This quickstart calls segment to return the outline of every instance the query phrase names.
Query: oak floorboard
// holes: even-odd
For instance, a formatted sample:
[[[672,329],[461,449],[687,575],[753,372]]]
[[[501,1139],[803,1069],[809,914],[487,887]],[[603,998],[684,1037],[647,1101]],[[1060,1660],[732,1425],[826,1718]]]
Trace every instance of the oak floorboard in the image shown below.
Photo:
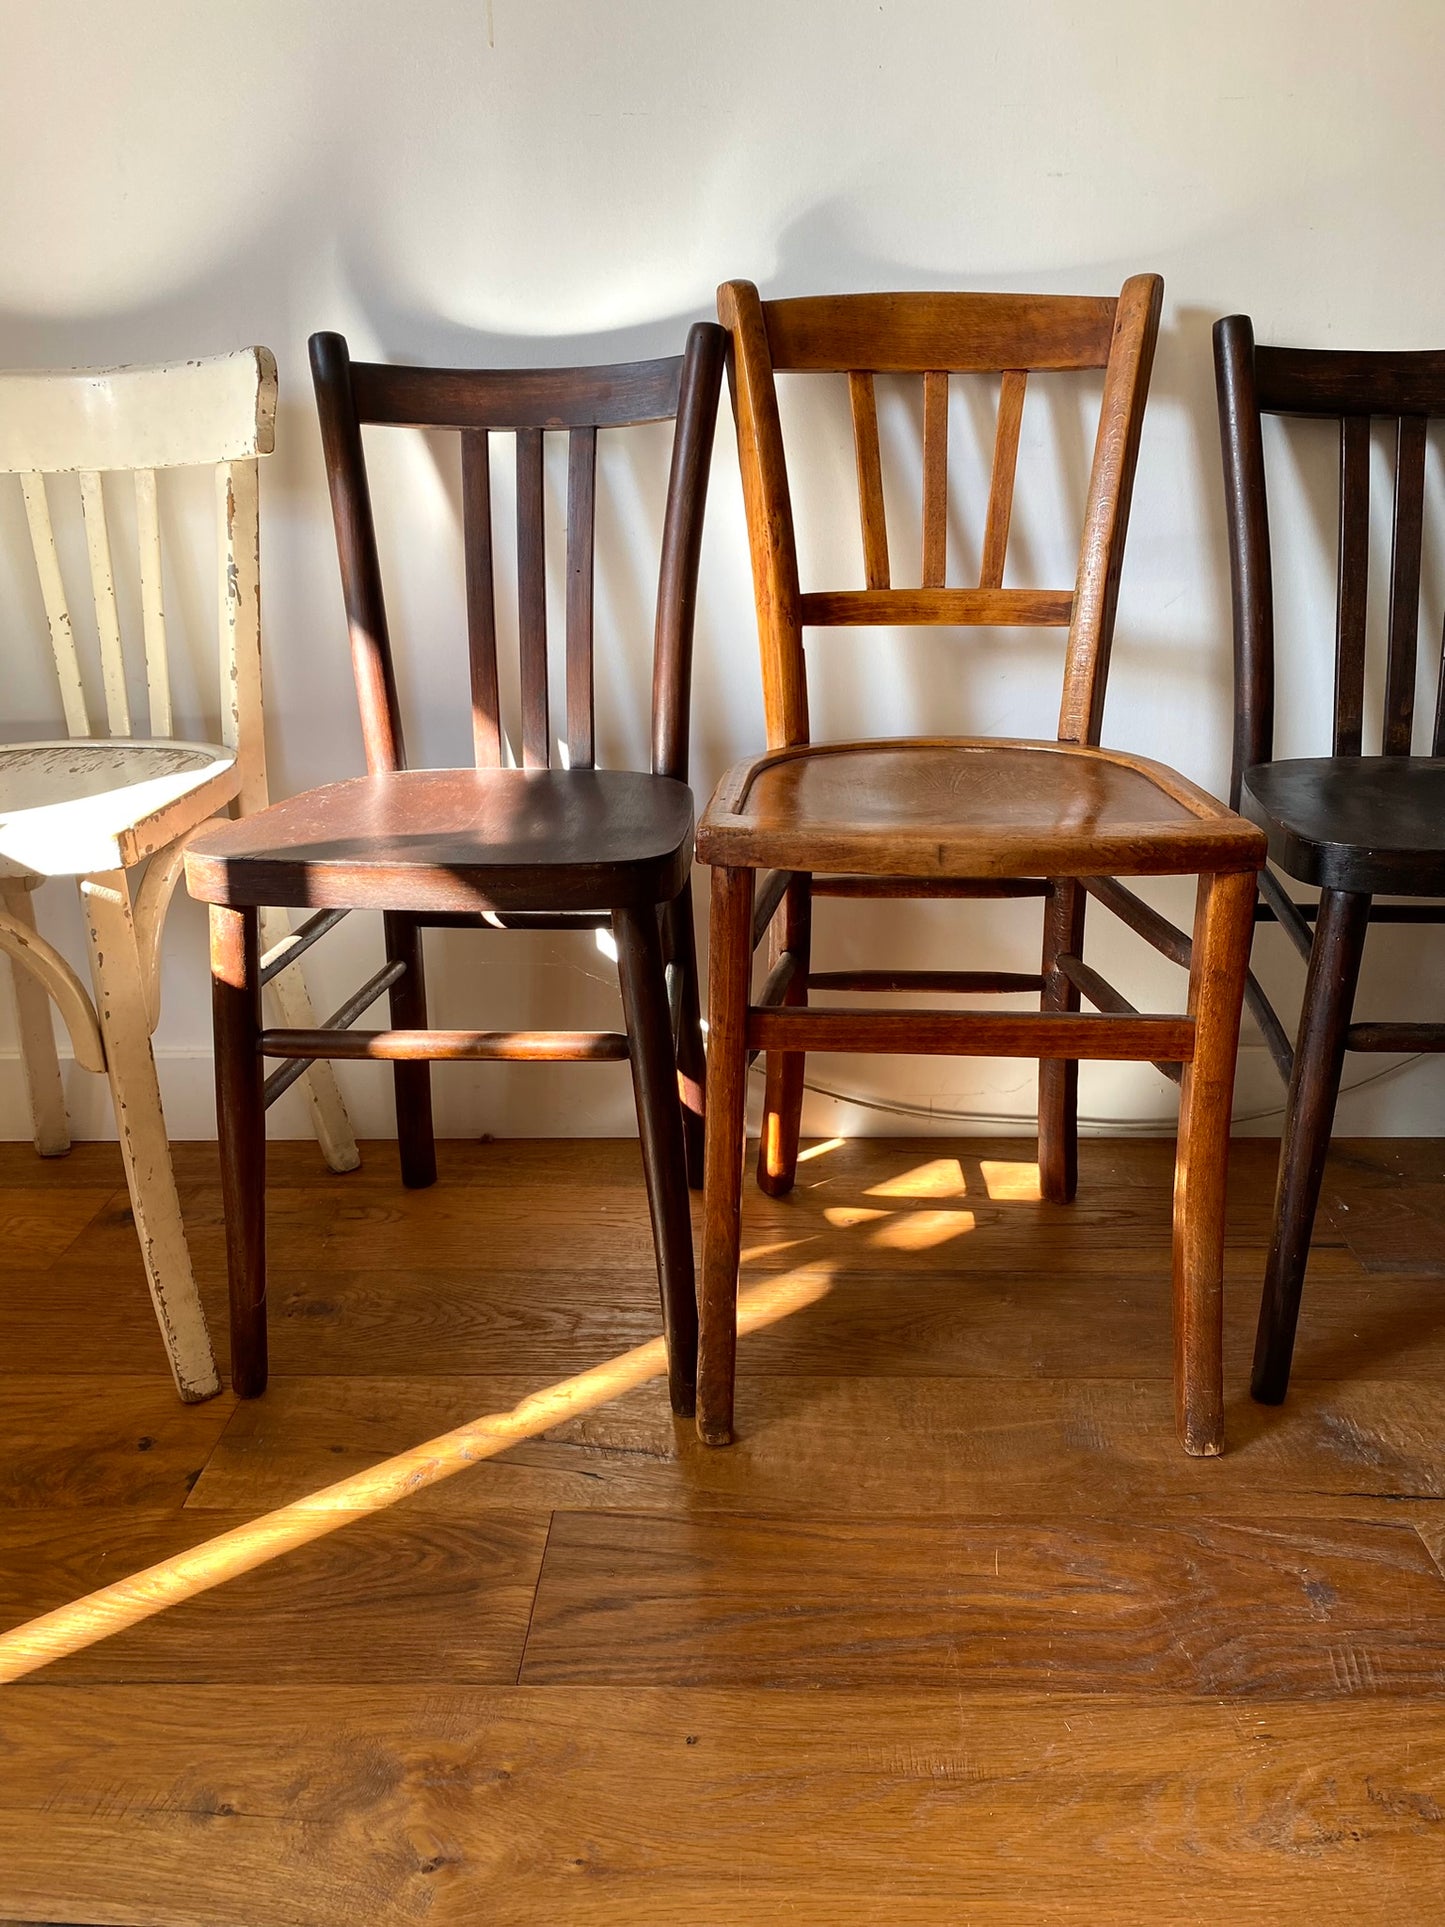
[[[550,1515],[490,1512],[476,1518],[418,1517],[404,1505],[345,1523],[344,1527],[51,1664],[45,1677],[59,1682],[302,1685],[352,1681],[497,1684],[516,1681]],[[0,1513],[0,1630],[6,1630],[247,1522],[249,1515],[91,1508]]]
[[[101,1375],[9,1376],[0,1381],[0,1508],[183,1505],[237,1403],[228,1391],[202,1404],[180,1404],[168,1373],[153,1370],[150,1376]]]
[[[901,1255],[889,1272],[806,1267],[826,1288],[804,1315],[784,1318],[747,1338],[745,1370],[754,1374],[999,1378],[1106,1377],[1168,1378],[1172,1362],[1168,1277],[1161,1254],[1152,1265],[1099,1270],[960,1267],[949,1273],[910,1271]],[[272,1262],[269,1289],[271,1364],[277,1376],[406,1377],[576,1372],[655,1336],[660,1326],[655,1270],[566,1265],[520,1271],[295,1266]],[[64,1258],[48,1269],[11,1272],[0,1292],[0,1374],[145,1373],[157,1366],[155,1324],[140,1270],[109,1273]],[[1445,1379],[1445,1287],[1438,1279],[1366,1273],[1347,1251],[1316,1251],[1310,1265],[1307,1319],[1298,1344],[1294,1378]],[[1247,1378],[1265,1251],[1245,1246],[1230,1252],[1226,1268],[1226,1365],[1230,1383]],[[224,1279],[204,1271],[198,1280],[224,1373],[227,1335]],[[747,1269],[743,1286],[777,1275]]]
[[[1179,1927],[1222,1918],[1244,1927],[1433,1921],[1445,1877],[1445,1727],[1436,1701],[1218,1703],[847,1691],[807,1693],[653,1687],[481,1690],[63,1687],[34,1683],[0,1697],[0,1905],[19,1917],[171,1927],[330,1927],[331,1922],[669,1927],[688,1919],[873,1927],[879,1922],[1009,1927],[1062,1923]]]
[[[743,1342],[736,1444],[721,1452],[701,1446],[690,1424],[673,1419],[659,1380],[555,1424],[407,1500],[418,1508],[467,1511],[479,1506],[771,1512],[1032,1517],[1043,1511],[1088,1515],[1407,1516],[1445,1502],[1445,1385],[1410,1382],[1301,1383],[1283,1409],[1261,1409],[1239,1391],[1229,1407],[1229,1449],[1217,1460],[1190,1460],[1177,1448],[1168,1380],[997,1380],[758,1376],[748,1372]],[[279,1506],[465,1423],[508,1411],[552,1382],[546,1376],[455,1380],[276,1379],[263,1400],[239,1404],[187,1503],[191,1508],[262,1509]]]
[[[1027,1523],[691,1516],[559,1511],[550,1533],[520,1678],[525,1684],[804,1687],[949,1687],[971,1695],[996,1691],[1305,1698],[1366,1694],[1445,1695],[1445,1581],[1412,1527],[1339,1522],[1032,1520]]]

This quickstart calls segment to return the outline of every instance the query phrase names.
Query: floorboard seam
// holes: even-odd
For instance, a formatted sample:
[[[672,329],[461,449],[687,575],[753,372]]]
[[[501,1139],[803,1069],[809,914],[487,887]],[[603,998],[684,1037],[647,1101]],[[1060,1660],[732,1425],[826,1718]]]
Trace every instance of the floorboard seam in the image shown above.
[[[555,1508],[549,1511],[547,1529],[538,1566],[526,1625],[519,1655],[515,1685],[520,1686],[523,1682],[536,1605],[552,1537],[553,1528],[557,1514]]]

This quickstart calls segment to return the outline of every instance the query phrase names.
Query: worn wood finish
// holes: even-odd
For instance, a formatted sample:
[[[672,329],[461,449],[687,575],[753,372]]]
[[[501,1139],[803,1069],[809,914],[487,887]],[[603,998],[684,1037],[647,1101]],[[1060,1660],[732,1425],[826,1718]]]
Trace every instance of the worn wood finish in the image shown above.
[[[763,1108],[756,1167],[757,1182],[764,1191],[775,1196],[785,1195],[795,1181],[806,1068],[805,1052],[773,1050],[767,1054]],[[780,914],[771,921],[773,969],[768,982],[785,966],[788,972],[780,1002],[787,1008],[806,1007],[810,988],[811,929],[812,925],[811,882],[807,876],[794,874],[783,897]],[[759,1002],[767,1002],[766,986]]]
[[[637,1119],[655,1247],[672,1410],[681,1416],[692,1417],[696,1402],[697,1307],[685,1147],[677,1085],[677,1066],[664,973],[664,955],[655,912],[620,909],[614,915],[621,989],[631,1051]]]
[[[316,335],[311,348],[369,776],[307,793],[249,823],[214,831],[187,852],[191,892],[216,906],[273,905],[382,912],[388,964],[326,1022],[267,1029],[254,1039],[255,1052],[290,1060],[262,1085],[267,1101],[288,1087],[298,1063],[335,1057],[392,1061],[403,1184],[417,1190],[436,1181],[429,1066],[432,1061],[633,1061],[677,1409],[690,1412],[696,1334],[686,1175],[699,1176],[703,1059],[690,898],[693,800],[687,787],[688,701],[702,514],[722,368],[721,330],[699,324],[683,357],[607,370],[460,371],[353,364],[341,336]],[[362,439],[364,424],[450,427],[460,432],[474,770],[407,771]],[[672,417],[675,427],[654,633],[651,771],[596,771],[593,672],[597,430]],[[618,941],[628,1034],[430,1029],[420,930],[429,924],[478,927],[490,912],[529,928],[612,928]],[[514,432],[517,468],[517,560],[522,769],[508,768],[500,707],[488,434]],[[570,430],[565,634],[566,737],[555,769],[548,692],[544,433],[555,426]],[[349,1030],[384,988],[390,993],[390,1030]]]
[[[712,868],[709,943],[708,1059],[703,1247],[699,1302],[697,1430],[704,1444],[725,1445],[731,1440],[737,1335],[736,1316],[741,1229],[740,1216],[745,1117],[754,872],[750,869]]]
[[[0,1696],[0,1917],[47,1921],[488,1920],[923,1922],[1192,1921],[1203,1908],[1258,1927],[1309,1927],[1324,1918],[1432,1919],[1439,1887],[1445,1442],[1439,1227],[1445,1210],[1439,1142],[1336,1143],[1295,1397],[1283,1414],[1242,1397],[1254,1284],[1269,1231],[1273,1146],[1241,1139],[1229,1212],[1230,1455],[1204,1464],[1174,1451],[1165,1326],[1171,1145],[1085,1139],[1081,1205],[1042,1203],[1027,1142],[872,1139],[811,1146],[789,1198],[746,1198],[743,1374],[733,1452],[706,1452],[668,1410],[638,1149],[629,1142],[441,1144],[442,1186],[404,1193],[382,1155],[340,1186],[301,1144],[274,1144],[273,1384],[265,1401],[178,1405],[147,1337],[116,1145],[41,1166],[24,1146],[0,1147],[0,1239],[30,1268],[0,1302],[0,1629],[33,1618],[491,1412],[499,1421],[647,1340],[653,1376],[469,1469],[70,1654]],[[183,1144],[175,1160],[208,1291],[221,1283],[216,1147]],[[953,1214],[954,1237],[916,1250],[883,1239]],[[38,1376],[22,1339],[44,1317],[58,1358]]]
[[[1130,278],[1114,303],[954,294],[845,296],[763,303],[752,283],[725,283],[718,313],[732,336],[731,376],[758,617],[768,750],[725,774],[699,826],[698,855],[715,869],[713,956],[728,975],[718,1008],[727,1043],[712,1035],[708,1077],[727,1093],[730,1132],[742,1132],[741,1087],[751,1053],[769,1052],[758,1160],[759,1187],[781,1197],[795,1184],[805,1056],[808,1049],[1034,1056],[1040,1060],[1040,1158],[1045,1196],[1066,1202],[1076,1190],[1077,1059],[1094,1056],[1189,1064],[1204,1026],[1207,1057],[1197,1078],[1184,1080],[1187,1126],[1180,1139],[1178,1296],[1180,1431],[1188,1451],[1217,1451],[1222,1421],[1218,1298],[1229,1091],[1263,838],[1236,815],[1162,766],[1098,747],[1128,514],[1163,288],[1149,275]],[[1058,739],[1052,744],[933,738],[810,742],[804,627],[909,623],[1067,625]],[[827,895],[1046,895],[1048,902],[1040,973],[812,972],[807,908],[814,886]],[[1105,378],[1075,583],[1068,591],[1002,587],[1028,371],[1103,366]],[[1083,879],[1116,875],[1200,873],[1213,914],[1211,955],[1194,955],[1194,980],[1212,985],[1188,1019],[1142,1015],[1101,979],[1059,967],[1083,946]],[[775,376],[785,371],[845,373],[849,385],[863,534],[865,588],[801,590]],[[998,372],[1000,400],[978,588],[947,588],[948,373],[953,369]],[[922,586],[896,589],[889,578],[874,374],[917,373],[923,382]],[[738,1243],[735,1144],[708,1154],[710,1201],[702,1289],[700,1435],[712,1443],[730,1436],[732,1343],[711,1325],[734,1314]],[[1040,991],[1040,1012],[1016,1015],[807,1007],[810,989],[922,990]],[[770,974],[750,1000],[735,906],[765,872],[752,940],[771,930]],[[1079,1014],[1080,981],[1100,990],[1100,1013]],[[1248,927],[1220,906],[1248,902]],[[1186,1141],[1192,1130],[1194,1173],[1186,1171]]]
[[[1222,1350],[1224,1217],[1233,1085],[1256,887],[1253,872],[1200,877],[1192,947],[1188,1008],[1193,1024],[1193,1049],[1184,1059],[1174,1194],[1173,1276],[1176,1424],[1181,1443],[1192,1456],[1214,1456],[1224,1449],[1224,1395]],[[1173,1058],[1172,1051],[1160,1050],[1159,1058]]]
[[[793,1521],[745,1514],[686,1520],[655,1512],[559,1511],[553,1517],[520,1678],[522,1685],[946,1688],[976,1700],[996,1692],[1124,1693],[1144,1687],[1155,1696],[1304,1699],[1328,1694],[1445,1697],[1445,1582],[1415,1530],[1367,1523],[1069,1521],[1050,1519],[1045,1496],[1037,1522]]]
[[[1431,1702],[1155,1704],[1144,1691],[1112,1700],[1001,1694],[981,1704],[937,1691],[792,1693],[754,1689],[458,1687],[444,1694],[362,1684],[297,1688],[35,1686],[6,1710],[10,1760],[0,1784],[0,1837],[10,1905],[29,1919],[55,1915],[61,1893],[73,1919],[143,1919],[155,1927],[253,1927],[259,1898],[305,1920],[425,1918],[441,1927],[488,1918],[614,1927],[719,1914],[752,1927],[786,1918],[813,1927],[977,1921],[983,1927],[1030,1927],[1071,1914],[1132,1927],[1226,1914],[1246,1927],[1306,1927],[1339,1911],[1342,1883],[1357,1919],[1429,1918],[1439,1889],[1435,1823],[1443,1751]],[[278,1801],[279,1761],[308,1764]],[[134,1789],[128,1811],[117,1806],[116,1785]]]
[[[1027,378],[1022,370],[1005,370],[1001,377],[1000,399],[979,585],[983,589],[1002,589],[1011,517],[1017,458]]]
[[[865,581],[870,590],[888,590],[891,578],[874,381],[871,373],[852,371],[848,377],[858,483]]]
[[[1269,908],[1309,964],[1298,1040],[1293,1053],[1277,1014],[1252,978],[1249,994],[1288,1090],[1278,1189],[1276,1236],[1261,1308],[1255,1395],[1274,1402],[1285,1395],[1318,1180],[1346,1049],[1407,1044],[1408,1026],[1351,1027],[1351,1005],[1365,933],[1372,919],[1399,914],[1369,901],[1378,892],[1420,897],[1445,894],[1445,848],[1440,827],[1445,797],[1445,699],[1438,697],[1430,756],[1414,756],[1416,675],[1428,425],[1445,411],[1445,356],[1257,346],[1248,316],[1230,316],[1215,328],[1215,355],[1234,591],[1237,715],[1232,795],[1269,837],[1269,859],[1289,876],[1320,886],[1324,894],[1313,933],[1307,907],[1266,871],[1260,883]],[[1333,740],[1330,756],[1277,760],[1274,755],[1274,642],[1266,479],[1260,418],[1266,413],[1326,417],[1340,423],[1340,482]],[[1380,417],[1395,424],[1391,554],[1383,676],[1373,675],[1367,656],[1369,594],[1371,423]],[[1384,686],[1378,755],[1366,755],[1366,692]],[[1435,921],[1435,906],[1407,906],[1407,916]]]
[[[38,1149],[50,1156],[68,1149],[69,1136],[48,1007],[58,1005],[78,1064],[107,1075],[131,1157],[136,1222],[148,1261],[150,1288],[177,1381],[193,1398],[218,1384],[184,1239],[148,1038],[161,1017],[159,955],[165,919],[188,839],[217,811],[257,809],[267,798],[262,734],[258,460],[273,447],[277,373],[268,350],[248,351],[150,368],[0,375],[0,471],[19,474],[68,741],[13,741],[0,747],[0,943],[16,970],[21,1039]],[[176,741],[164,605],[159,470],[202,466],[213,473],[215,551],[206,555],[218,623],[215,685],[200,684],[210,741]],[[94,738],[45,478],[76,476],[107,734]],[[127,475],[133,500],[146,699],[145,728],[132,714],[113,544],[125,526],[108,513]],[[91,908],[90,987],[37,931],[31,891],[44,878],[73,876]],[[349,1125],[328,1071],[308,1091],[328,1161],[341,1170],[357,1162]],[[297,975],[278,990],[303,1020],[312,1020],[304,984]]]
[[[1281,1143],[1274,1232],[1266,1268],[1251,1390],[1264,1403],[1278,1404],[1286,1394],[1312,1230],[1347,1046],[1349,1024],[1369,922],[1369,898],[1330,890],[1323,894],[1310,958]]]
[[[257,912],[213,906],[210,911],[210,942],[218,1136],[225,1218],[230,1310],[231,1381],[239,1397],[256,1397],[266,1388],[267,1372],[265,1165],[265,1107],[260,1050],[261,993]]]
[[[923,529],[922,586],[926,589],[942,588],[946,582],[948,517],[948,440],[949,384],[947,371],[926,371],[923,376]]]

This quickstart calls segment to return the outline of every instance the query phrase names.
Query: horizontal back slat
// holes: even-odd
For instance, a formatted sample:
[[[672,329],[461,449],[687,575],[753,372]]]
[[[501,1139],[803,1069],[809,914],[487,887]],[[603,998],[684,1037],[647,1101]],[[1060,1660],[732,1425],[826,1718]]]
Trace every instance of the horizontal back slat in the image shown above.
[[[1260,345],[1255,348],[1255,384],[1259,406],[1264,412],[1331,417],[1358,416],[1445,415],[1445,351],[1388,352],[1384,351],[1308,350]]]
[[[432,369],[351,362],[352,393],[358,418],[364,424],[497,430],[624,426],[675,416],[681,376],[681,358],[670,358],[607,367],[518,371]]]
[[[1067,627],[1072,618],[1074,597],[1072,591],[988,588],[921,588],[803,593],[799,599],[800,620],[803,626],[844,627],[848,626],[937,625],[1018,627]]]
[[[213,465],[219,461],[250,459],[273,451],[276,402],[276,367],[269,350],[257,347],[190,362],[92,371],[0,372],[0,473],[57,473]]]
[[[776,371],[870,370],[874,372],[906,373],[929,369],[950,372],[998,372],[1005,368],[1032,370],[1085,370],[1105,367],[1109,357],[1117,303],[1111,298],[1001,294],[904,293],[787,299],[763,303],[770,356]]]

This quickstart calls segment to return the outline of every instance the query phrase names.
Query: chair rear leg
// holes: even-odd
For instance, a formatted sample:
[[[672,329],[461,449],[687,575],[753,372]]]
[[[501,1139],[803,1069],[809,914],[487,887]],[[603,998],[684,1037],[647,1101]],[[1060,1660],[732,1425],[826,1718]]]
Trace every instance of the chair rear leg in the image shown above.
[[[769,1196],[784,1196],[793,1188],[796,1178],[806,1063],[805,1053],[771,1051],[766,1054],[765,1094],[758,1147],[756,1174],[759,1187]],[[796,957],[796,968],[783,998],[787,1007],[807,1006],[811,942],[811,877],[799,873],[789,885],[772,927],[770,958],[775,965],[786,951]]]
[[[622,998],[631,1051],[632,1077],[658,1273],[672,1408],[680,1416],[691,1416],[696,1408],[697,1311],[691,1218],[683,1130],[662,945],[656,912],[648,908],[613,912]]]
[[[132,1208],[151,1295],[178,1391],[187,1403],[212,1397],[220,1388],[206,1324],[192,1270],[172,1166],[152,1048],[144,969],[134,927],[128,881],[122,870],[79,878],[96,1004]]]
[[[265,1110],[259,1037],[261,1026],[258,922],[256,910],[211,906],[210,945],[217,1112],[229,1283],[232,1387],[239,1396],[250,1399],[265,1391],[268,1373],[265,1224]]]
[[[1173,1268],[1175,1402],[1177,1431],[1186,1452],[1194,1456],[1217,1456],[1224,1448],[1223,1355],[1223,1261],[1227,1166],[1239,1026],[1252,935],[1256,884],[1253,872],[1200,877],[1194,929],[1188,1007],[1195,1024],[1193,1057],[1184,1069],[1174,1187]]]
[[[332,1064],[320,1059],[309,1067],[302,1081],[315,1134],[328,1167],[339,1175],[359,1168],[361,1161],[354,1132],[339,1089]],[[299,962],[277,974],[266,993],[274,1000],[283,1028],[315,1029],[318,1023]],[[270,907],[259,912],[262,949],[270,949],[292,934],[287,911]]]
[[[736,1351],[741,1197],[747,1078],[747,1020],[752,953],[751,935],[754,877],[752,870],[718,868],[713,870],[711,891],[706,1169],[703,1264],[699,1304],[700,1317],[697,1428],[703,1444],[727,1445],[732,1437]]]
[[[407,1188],[426,1188],[435,1183],[437,1171],[429,1062],[396,1062],[393,1067],[398,1142],[402,1181]],[[428,1020],[421,933],[414,919],[389,912],[383,917],[387,960],[404,962],[406,971],[388,992],[392,1026],[399,1029],[426,1029]]]
[[[1073,1202],[1077,1191],[1078,1159],[1078,1061],[1047,1059],[1039,1063],[1038,1146],[1041,1197],[1050,1202]],[[1059,955],[1081,953],[1087,896],[1076,880],[1052,879],[1045,908],[1041,973],[1046,981],[1040,998],[1040,1010],[1051,1012],[1077,1011],[1080,1007],[1079,991],[1056,967]]]
[[[1369,896],[1328,890],[1322,893],[1310,957],[1282,1135],[1271,1244],[1261,1302],[1251,1384],[1252,1396],[1261,1403],[1279,1404],[1286,1396],[1310,1242],[1339,1090],[1349,1026],[1370,914]]]
[[[72,1147],[50,1008],[50,997],[43,984],[12,957],[11,970],[21,1057],[31,1115],[33,1140],[38,1153],[45,1157],[64,1155]],[[16,880],[0,880],[0,906],[31,931],[36,928],[30,889]]]
[[[701,1021],[700,996],[691,881],[664,911],[663,924],[667,962],[676,975],[675,1048],[677,1079],[681,1105],[689,1188],[701,1191],[703,1184],[706,1061]]]

